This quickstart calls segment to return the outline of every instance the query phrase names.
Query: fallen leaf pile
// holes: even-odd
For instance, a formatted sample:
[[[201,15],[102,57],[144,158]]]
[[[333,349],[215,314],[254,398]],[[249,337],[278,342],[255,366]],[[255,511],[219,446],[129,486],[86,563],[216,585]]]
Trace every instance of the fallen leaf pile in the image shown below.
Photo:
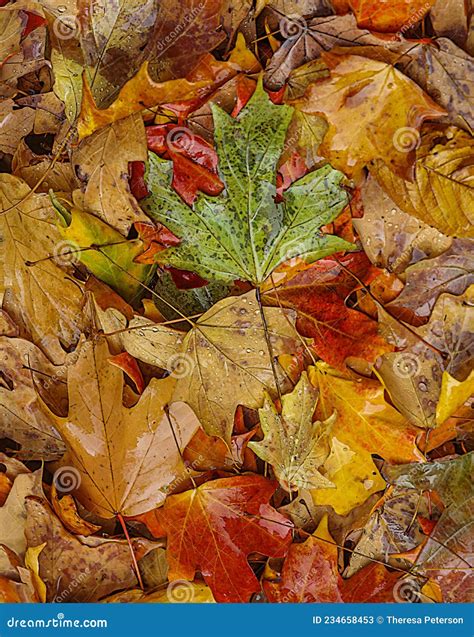
[[[474,334],[474,17],[464,0],[333,0],[85,1],[0,0],[0,234],[3,247],[0,326],[0,602],[474,602],[473,476]]]

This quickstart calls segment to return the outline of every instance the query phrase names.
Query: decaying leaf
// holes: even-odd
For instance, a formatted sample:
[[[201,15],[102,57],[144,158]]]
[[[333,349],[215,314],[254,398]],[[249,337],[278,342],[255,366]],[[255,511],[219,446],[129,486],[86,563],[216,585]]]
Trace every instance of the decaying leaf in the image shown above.
[[[155,0],[130,0],[125,3],[116,0],[111,3],[103,0],[79,0],[77,18],[81,47],[84,54],[85,72],[97,103],[102,108],[112,100],[122,85],[136,73],[142,56],[142,52],[152,32],[158,9]]]
[[[471,368],[474,354],[472,346],[472,335],[473,315],[472,308],[473,286],[463,295],[459,297],[443,293],[437,301],[428,324],[422,327],[406,329],[398,322],[390,318],[384,319],[387,338],[400,347],[401,351],[384,355],[377,363],[377,370],[394,404],[411,422],[422,427],[434,427],[436,423],[436,409],[440,396],[443,373],[448,372],[460,380],[465,380]]]
[[[111,105],[103,109],[98,108],[86,79],[84,79],[81,107],[77,125],[80,137],[84,138],[98,130],[128,117],[144,109],[153,107],[166,101],[183,100],[191,99],[199,96],[206,84],[202,82],[192,83],[184,79],[172,80],[162,83],[153,81],[149,75],[148,62],[144,62],[137,74],[124,84],[117,97]]]
[[[39,555],[39,575],[46,585],[47,593],[46,598],[47,602],[94,602],[119,589],[136,586],[137,581],[130,559],[130,550],[126,542],[122,541],[96,538],[82,540],[68,533],[54,515],[45,500],[37,497],[27,499],[26,506],[28,514],[26,530],[26,540],[29,547],[44,546]],[[143,555],[152,547],[152,543],[138,538],[132,541],[138,556]],[[75,566],[78,560],[81,565],[81,572],[77,573]]]
[[[154,26],[154,31],[150,38],[145,52],[150,62],[150,67],[154,76],[164,80],[172,78],[185,76],[195,65],[203,54],[214,49],[224,38],[224,34],[220,28],[226,6],[224,0],[213,0],[203,3],[198,0],[185,0],[177,6],[170,0],[166,0],[159,5],[158,18]]]
[[[426,622],[437,614],[435,603],[472,603],[474,555],[472,515],[473,399],[473,99],[474,21],[469,3],[462,0],[75,0],[0,0],[0,395],[0,601],[8,603],[379,603],[422,602]],[[334,614],[334,623],[364,622],[343,607]],[[243,633],[263,632],[249,614],[238,630]]]
[[[304,542],[299,544],[293,543],[285,560],[279,581],[272,581],[272,578],[264,579],[263,587],[269,602],[288,603],[304,602],[309,603],[345,602],[349,603],[374,602],[394,602],[395,582],[400,578],[400,573],[388,571],[383,565],[375,562],[360,571],[350,579],[343,579],[338,571],[337,548],[329,532],[327,516],[324,516],[313,535],[309,536]]]
[[[382,37],[367,30],[358,28],[353,15],[321,17],[316,17],[306,20],[302,15],[299,19],[293,12],[294,19],[282,17],[280,23],[283,35],[287,38],[272,58],[266,70],[265,81],[266,85],[273,90],[279,89],[285,82],[292,71],[316,59],[325,51],[330,51],[333,47],[382,46],[389,48],[399,48],[399,38]]]
[[[33,369],[39,370],[41,375],[46,375],[47,383],[54,387],[56,375],[58,379],[65,374],[63,369],[50,364],[41,351],[28,341],[1,336],[0,341],[0,372],[5,382],[0,387],[0,413],[1,417],[0,436],[20,446],[16,451],[17,457],[27,460],[55,460],[60,458],[65,450],[65,446],[56,430],[45,406],[39,395],[38,376],[33,373]]]
[[[370,517],[354,547],[354,551],[350,558],[349,564],[344,574],[350,579],[356,572],[377,560],[396,568],[409,568],[409,563],[395,556],[404,553],[418,546],[424,540],[424,535],[417,520],[417,515],[426,518],[430,518],[430,504],[425,497],[413,490],[408,490],[399,488],[382,500]]]
[[[387,479],[399,485],[424,491],[428,490],[437,492],[446,507],[418,556],[414,568],[415,572],[428,576],[440,586],[445,601],[461,601],[468,602],[473,583],[472,561],[474,548],[473,522],[470,513],[472,506],[472,469],[474,454],[470,453],[462,457],[446,461],[396,467],[392,467],[387,473]]]
[[[364,213],[363,218],[353,219],[353,224],[361,240],[366,254],[374,265],[385,268],[392,272],[399,273],[404,272],[408,266],[426,258],[435,257],[444,252],[451,246],[452,238],[442,234],[434,228],[411,216],[401,210],[390,198],[373,177],[369,176],[361,190]]]
[[[471,56],[446,38],[438,38],[432,43],[421,43],[410,49],[407,55],[408,60],[400,63],[401,70],[420,86],[439,104],[448,111],[452,123],[469,131],[474,128],[474,110],[473,101],[474,89],[472,78],[474,71],[474,63]]]
[[[474,283],[474,241],[465,239],[454,239],[449,249],[434,258],[424,260],[410,266],[405,272],[406,283],[400,295],[386,306],[389,311],[396,310],[397,315],[413,325],[427,322],[440,295],[446,293],[457,295],[463,294],[470,285]]]
[[[430,18],[434,31],[437,36],[443,36],[448,37],[459,46],[466,45],[468,36],[470,19],[469,14],[469,7],[463,2],[459,2],[456,0],[436,0],[430,12]]]
[[[95,525],[81,518],[77,511],[77,507],[74,499],[71,495],[66,494],[61,498],[58,497],[58,492],[55,484],[53,482],[51,489],[51,503],[54,511],[67,530],[73,533],[85,536],[91,535],[101,529],[100,525]]]

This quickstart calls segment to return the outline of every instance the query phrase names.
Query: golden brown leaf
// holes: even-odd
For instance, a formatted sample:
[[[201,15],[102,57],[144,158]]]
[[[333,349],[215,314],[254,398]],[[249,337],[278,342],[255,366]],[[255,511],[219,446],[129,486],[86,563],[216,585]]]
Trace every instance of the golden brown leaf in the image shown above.
[[[426,132],[421,139],[421,144],[416,152],[415,179],[413,183],[403,179],[390,170],[383,162],[377,160],[371,171],[388,194],[401,209],[448,235],[470,237],[474,236],[474,141],[470,135],[463,131],[449,127],[445,132],[434,129]]]
[[[359,174],[363,167],[375,159],[381,159],[391,171],[406,178],[411,177],[411,167],[415,157],[415,149],[421,125],[425,119],[437,119],[445,112],[410,80],[390,65],[355,55],[322,54],[331,71],[331,78],[310,85],[304,97],[292,102],[303,113],[325,116],[330,126],[320,147],[320,151],[334,167],[351,176]]]
[[[56,479],[58,489],[70,474],[73,482],[68,491],[76,487],[77,498],[91,511],[107,518],[120,514],[131,516],[146,512],[162,503],[171,484],[185,471],[180,454],[200,424],[186,405],[172,405],[168,414],[167,406],[171,401],[176,380],[171,377],[162,380],[152,379],[136,405],[130,409],[123,406],[123,371],[107,362],[110,355],[105,339],[85,342],[81,347],[76,364],[69,369],[68,382],[70,410],[67,419],[56,418],[55,422],[66,444],[74,465],[58,468]]]
[[[207,86],[207,82],[189,82],[185,79],[169,80],[165,82],[154,82],[151,78],[148,71],[148,62],[144,62],[138,73],[123,86],[114,102],[107,109],[98,109],[86,78],[83,76],[83,95],[77,127],[81,139],[90,135],[96,130],[143,110],[161,104],[193,99],[202,95],[202,89]]]

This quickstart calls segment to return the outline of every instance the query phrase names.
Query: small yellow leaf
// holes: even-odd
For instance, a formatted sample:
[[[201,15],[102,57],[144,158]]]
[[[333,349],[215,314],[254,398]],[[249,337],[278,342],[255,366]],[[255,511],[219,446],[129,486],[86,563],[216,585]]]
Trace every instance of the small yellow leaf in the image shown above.
[[[436,410],[436,423],[440,425],[456,412],[456,410],[464,404],[474,393],[474,369],[464,381],[458,381],[445,371],[443,374],[441,392],[438,404]]]
[[[443,597],[441,589],[439,585],[436,581],[430,579],[426,582],[421,590],[422,594],[431,600],[437,603],[443,603]]]
[[[385,488],[385,483],[373,461],[370,453],[362,450],[355,451],[334,437],[332,441],[331,453],[323,467],[326,477],[333,482],[336,488],[328,489],[311,489],[311,495],[315,505],[332,506],[337,514],[346,515],[355,507],[363,503],[373,494]]]
[[[66,528],[73,533],[88,536],[100,531],[101,527],[93,524],[81,518],[78,512],[74,498],[68,494],[59,499],[56,486],[53,480],[51,491],[51,500],[53,508],[56,514],[60,519]]]
[[[29,547],[25,554],[25,566],[30,569],[34,586],[41,603],[46,603],[46,586],[39,574],[39,555],[46,545],[46,542],[36,547]]]
[[[306,372],[303,372],[298,383],[292,392],[282,397],[282,414],[278,413],[270,397],[266,396],[263,408],[259,409],[260,422],[265,438],[258,442],[249,442],[249,447],[262,459],[272,465],[276,476],[282,486],[287,490],[304,489],[332,488],[334,484],[318,471],[329,453],[328,434],[334,418],[330,417],[324,422],[312,422],[312,418],[317,402],[317,393],[309,381]]]
[[[261,66],[258,60],[252,52],[247,47],[245,39],[242,33],[238,33],[235,45],[230,54],[227,62],[232,65],[236,65],[238,69],[247,73],[255,73],[261,71]]]
[[[326,513],[321,519],[313,535],[317,539],[328,542],[332,544],[335,544],[334,540],[331,535],[329,531],[328,522],[328,514]]]

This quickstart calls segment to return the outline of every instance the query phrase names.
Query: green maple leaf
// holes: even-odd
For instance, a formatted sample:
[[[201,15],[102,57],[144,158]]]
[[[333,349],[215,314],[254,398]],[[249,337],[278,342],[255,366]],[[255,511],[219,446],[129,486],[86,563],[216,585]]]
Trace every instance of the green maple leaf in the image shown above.
[[[150,154],[147,183],[151,193],[143,202],[144,210],[153,218],[162,223],[182,240],[180,245],[159,253],[161,263],[197,273],[208,280],[232,281],[238,279],[250,282],[257,286],[263,282],[280,263],[297,256],[311,262],[339,251],[351,249],[352,245],[338,237],[320,233],[318,229],[336,219],[349,199],[339,183],[344,175],[327,165],[297,181],[285,193],[283,202],[275,204],[277,163],[284,147],[285,135],[294,111],[290,106],[274,106],[260,83],[244,110],[234,119],[216,105],[212,105],[220,177],[225,184],[225,189],[217,198],[201,194],[192,207],[187,206],[171,187],[173,164]]]

